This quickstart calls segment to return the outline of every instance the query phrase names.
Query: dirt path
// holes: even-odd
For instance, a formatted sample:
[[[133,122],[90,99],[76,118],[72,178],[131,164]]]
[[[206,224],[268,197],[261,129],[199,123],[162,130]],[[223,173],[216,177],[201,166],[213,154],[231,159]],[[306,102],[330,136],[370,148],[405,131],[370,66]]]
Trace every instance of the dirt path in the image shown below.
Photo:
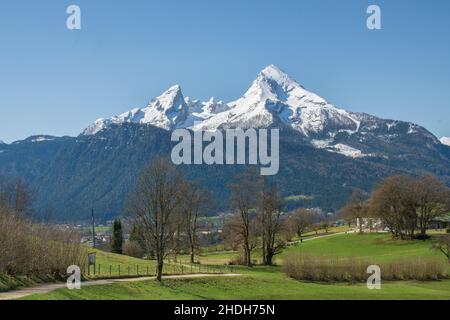
[[[45,284],[35,287],[22,289],[0,293],[0,300],[12,300],[22,298],[30,295],[37,294],[41,294],[48,293],[57,289],[66,288],[66,283],[57,283],[55,284]],[[87,286],[104,285],[116,283],[127,282],[133,282],[154,280],[157,278],[153,276],[153,277],[126,278],[116,279],[93,280],[91,281],[82,282],[82,287]],[[189,279],[194,278],[217,277],[230,277],[241,276],[241,274],[192,274],[188,275],[178,275],[166,276],[162,279]]]
[[[340,232],[327,234],[315,236],[312,236],[308,238],[304,238],[303,241],[303,242],[310,241],[323,238],[341,235],[355,233],[355,231],[353,230],[348,230],[350,231],[346,231]],[[290,245],[294,245],[297,244],[302,243],[301,239],[287,243]]]

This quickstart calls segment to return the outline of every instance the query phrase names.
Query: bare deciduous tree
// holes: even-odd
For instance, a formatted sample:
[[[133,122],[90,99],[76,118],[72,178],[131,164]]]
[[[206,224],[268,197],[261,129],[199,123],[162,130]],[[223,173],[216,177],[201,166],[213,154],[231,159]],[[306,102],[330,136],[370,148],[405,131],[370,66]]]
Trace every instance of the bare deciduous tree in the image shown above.
[[[373,216],[380,218],[383,222],[391,231],[394,236],[402,239],[414,237],[416,229],[419,228],[421,234],[425,235],[430,221],[435,217],[447,212],[448,208],[448,199],[450,192],[448,188],[441,182],[432,176],[427,175],[416,179],[404,176],[396,176],[390,177],[381,182],[373,191],[370,201],[370,210]]]
[[[179,184],[182,178],[170,161],[164,158],[157,158],[149,165],[142,172],[134,190],[130,195],[129,202],[128,211],[134,223],[137,227],[141,228],[144,241],[148,242],[148,247],[152,248],[156,256],[157,264],[157,280],[161,282],[164,262],[164,258],[169,251],[176,229],[176,216],[180,209],[182,200],[182,189]]]
[[[259,181],[256,172],[253,168],[236,176],[235,184],[230,185],[231,197],[231,207],[235,213],[235,234],[239,239],[242,245],[243,251],[244,265],[251,266],[252,262],[251,257],[251,253],[254,248],[254,245],[251,240],[251,221],[252,223],[251,211],[255,209],[258,205],[258,187]]]
[[[380,218],[389,229],[394,237],[399,237],[402,239],[413,239],[417,223],[417,200],[412,187],[414,181],[410,178],[405,176],[393,176],[386,179],[376,186],[372,194],[370,201],[370,210],[372,216]]]
[[[201,216],[210,204],[210,196],[207,190],[202,189],[199,187],[199,183],[195,183],[187,181],[184,186],[183,199],[183,203],[181,213],[181,222],[186,233],[190,256],[190,262],[195,264],[195,252],[197,249],[197,243],[198,221]]]
[[[279,235],[282,228],[281,215],[282,214],[283,200],[278,191],[277,187],[273,185],[266,190],[265,191],[263,186],[260,213],[260,219],[262,232],[261,236],[262,242],[263,264],[268,265],[272,265],[274,256],[280,253],[285,246],[285,242],[281,239]]]
[[[285,222],[286,228],[290,229],[294,233],[300,238],[301,238],[304,233],[312,226],[313,222],[313,215],[311,211],[304,208],[300,208],[292,212],[291,212]]]
[[[31,206],[33,199],[33,193],[30,187],[26,184],[22,178],[8,179],[4,177],[0,177],[0,207],[7,208],[13,210],[18,214],[22,215],[26,215],[31,213]]]
[[[429,175],[425,175],[414,181],[414,191],[417,201],[418,226],[421,234],[425,235],[431,220],[436,217],[448,212],[449,208],[447,202],[450,197],[450,193],[449,188],[446,187],[444,183],[433,176]]]

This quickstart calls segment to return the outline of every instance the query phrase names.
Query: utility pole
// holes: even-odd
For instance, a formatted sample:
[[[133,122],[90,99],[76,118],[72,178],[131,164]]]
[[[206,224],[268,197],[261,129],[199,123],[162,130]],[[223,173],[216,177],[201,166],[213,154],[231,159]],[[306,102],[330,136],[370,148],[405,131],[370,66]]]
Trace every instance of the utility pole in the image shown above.
[[[94,214],[94,210],[92,207],[92,234],[93,244],[93,248],[97,247],[96,246],[95,241],[95,221]]]

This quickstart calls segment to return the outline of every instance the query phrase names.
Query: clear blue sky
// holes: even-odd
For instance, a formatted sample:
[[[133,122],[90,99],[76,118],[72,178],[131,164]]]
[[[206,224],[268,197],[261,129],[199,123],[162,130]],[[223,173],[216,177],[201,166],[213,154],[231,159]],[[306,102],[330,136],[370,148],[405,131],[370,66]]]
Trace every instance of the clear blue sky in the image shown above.
[[[370,113],[381,117],[412,121],[424,126],[438,136],[450,135],[450,0],[404,0],[386,1],[347,0],[343,1],[325,0],[229,1],[201,0],[190,1],[56,0],[2,0],[0,7],[0,139],[9,142],[35,134],[76,135],[97,118],[111,116],[145,104],[173,84],[180,83],[186,96],[207,99],[211,96],[228,101],[241,96],[260,70],[268,64],[276,64],[305,86],[340,107],[350,110]],[[366,27],[366,9],[369,4],[378,4],[382,10],[382,31],[369,31]],[[75,3],[82,8],[82,31],[66,30],[66,7]]]

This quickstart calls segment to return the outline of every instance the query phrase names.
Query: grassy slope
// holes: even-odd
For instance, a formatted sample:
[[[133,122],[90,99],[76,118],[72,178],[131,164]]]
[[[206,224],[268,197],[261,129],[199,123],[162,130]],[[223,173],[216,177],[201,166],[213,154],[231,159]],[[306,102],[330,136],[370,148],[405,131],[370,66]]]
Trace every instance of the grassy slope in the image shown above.
[[[33,286],[40,282],[40,279],[32,279],[28,277],[24,276],[12,276],[4,274],[0,274],[0,292],[8,291],[27,286]]]
[[[96,252],[96,264],[100,265],[100,274],[97,273],[96,275],[97,276],[105,277],[110,275],[110,265],[111,267],[112,276],[117,277],[119,274],[119,266],[120,264],[121,275],[128,275],[128,267],[130,267],[130,275],[137,275],[137,270],[139,265],[139,271],[143,274],[147,272],[147,266],[150,274],[154,274],[156,269],[156,265],[155,261],[146,260],[102,251],[100,250],[89,250],[89,252]],[[93,267],[91,267],[90,276],[93,277]],[[98,266],[97,267],[97,271],[98,273]]]
[[[86,264],[82,269],[87,279],[110,278],[147,276],[147,269],[149,277],[156,274],[156,262],[153,260],[146,260],[123,255],[116,254],[86,247],[85,253],[86,257]],[[51,276],[41,277],[19,276],[13,276],[0,274],[0,292],[8,291],[26,287],[33,287],[43,283],[51,283],[61,281]],[[206,271],[204,266],[200,269],[194,265],[192,271],[189,266],[182,267],[178,264],[165,262],[164,274],[168,275],[172,275],[201,272],[206,272],[210,273],[217,272],[227,272],[227,270],[222,268],[208,268]],[[96,272],[94,276],[94,267],[91,265],[89,276],[87,273],[87,255],[91,252],[96,252]],[[119,264],[120,266],[120,276],[119,273]]]
[[[203,255],[196,257],[196,260],[204,264],[227,264],[239,255],[239,252],[233,251],[223,251],[223,246],[216,246],[203,250]],[[347,231],[350,229],[346,226],[342,226],[338,227],[331,227],[326,234],[324,229],[318,230],[317,235],[315,231],[305,233],[304,237],[306,238],[324,235],[329,235],[335,233]],[[261,262],[261,255],[259,251],[255,249],[253,256],[257,261]],[[182,261],[185,262],[189,261],[189,256],[181,256]],[[299,239],[295,237],[291,240],[296,241]],[[216,248],[219,250],[215,252],[210,249],[214,249]]]
[[[360,257],[371,258],[384,261],[404,257],[418,256],[423,257],[435,257],[440,255],[430,249],[432,242],[431,240],[423,241],[410,241],[392,240],[390,236],[385,234],[365,234],[361,235],[355,234],[350,234],[345,236],[331,236],[309,241],[286,250],[281,257],[288,252],[294,250],[316,255],[329,256],[352,257]]]
[[[123,255],[116,254],[99,250],[92,250],[92,249],[87,252],[96,252],[96,263],[97,267],[95,277],[93,274],[93,266],[91,266],[89,278],[119,278],[119,265],[120,267],[120,277],[135,276],[153,276],[156,272],[156,261],[152,260],[146,260]],[[184,265],[183,268],[180,264],[166,261],[164,265],[163,273],[167,275],[173,275],[191,273],[206,272],[210,273],[215,271],[221,273],[223,268],[211,268],[205,269],[205,266],[195,265],[192,267]],[[100,274],[99,269],[98,265],[100,265]]]
[[[419,241],[410,241],[394,240],[387,234],[350,234],[343,236],[339,235],[312,240],[285,250],[281,255],[276,258],[277,263],[282,264],[282,260],[285,255],[291,251],[299,251],[315,255],[324,256],[353,257],[358,257],[370,259],[374,263],[393,260],[400,260],[406,257],[417,257],[425,259],[433,257],[441,258],[446,261],[444,257],[441,253],[431,250],[433,240]],[[450,264],[446,270],[450,275]]]
[[[325,284],[300,282],[285,277],[281,267],[260,267],[250,268],[238,267],[236,271],[242,273],[246,276],[242,278],[217,278],[182,280],[167,280],[162,287],[153,281],[134,283],[123,283],[104,286],[88,287],[78,291],[59,290],[45,295],[36,295],[28,298],[33,299],[450,299],[450,281],[417,282],[413,281],[397,282],[382,282],[382,290],[368,290],[364,284]],[[393,241],[386,235],[344,235],[319,239],[303,243],[287,250],[304,250],[315,254],[349,256],[362,256],[383,259],[399,258],[406,255],[411,256],[432,256],[436,254],[429,250],[430,242],[403,242]],[[217,261],[217,255],[222,255],[226,253],[219,253],[212,258],[208,260],[208,255],[204,257],[206,263],[213,263]]]
[[[271,299],[450,299],[450,281],[432,282],[391,282],[382,284],[382,290],[368,290],[364,284],[351,285],[345,284],[323,284],[300,282],[285,278],[281,272],[266,272],[263,267],[258,269],[245,276],[237,278],[216,278],[200,279],[166,280],[162,286],[153,281],[114,284],[110,285],[90,287],[71,291],[64,289],[58,290],[48,294],[31,296],[26,299],[53,299],[57,300],[74,299],[100,300],[105,299],[137,299],[141,300],[164,299],[186,299],[190,300],[203,299],[230,299],[241,300],[252,299],[256,300]]]

